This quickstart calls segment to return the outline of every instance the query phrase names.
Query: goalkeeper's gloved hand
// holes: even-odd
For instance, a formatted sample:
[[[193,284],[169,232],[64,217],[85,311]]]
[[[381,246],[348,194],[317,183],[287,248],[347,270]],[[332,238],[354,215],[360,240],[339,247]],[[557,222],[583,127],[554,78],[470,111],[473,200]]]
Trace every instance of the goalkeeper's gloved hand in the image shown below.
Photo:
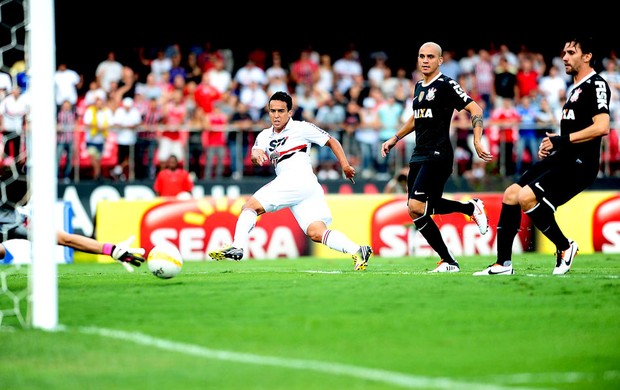
[[[103,253],[109,255],[124,266],[129,270],[133,270],[126,264],[128,263],[134,266],[138,267],[145,261],[144,256],[145,252],[145,248],[129,248],[135,237],[131,236],[126,240],[115,245],[113,244],[104,244],[104,248]]]

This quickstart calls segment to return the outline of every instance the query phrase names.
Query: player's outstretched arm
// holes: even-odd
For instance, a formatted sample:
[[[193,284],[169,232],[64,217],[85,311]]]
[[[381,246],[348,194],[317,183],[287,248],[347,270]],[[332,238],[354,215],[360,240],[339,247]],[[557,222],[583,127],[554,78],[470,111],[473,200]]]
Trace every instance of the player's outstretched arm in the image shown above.
[[[57,231],[57,241],[59,245],[66,246],[87,253],[108,255],[120,263],[129,271],[133,271],[129,264],[138,267],[145,261],[144,256],[145,252],[145,248],[135,248],[129,247],[136,237],[130,236],[128,239],[118,244],[102,243],[94,239],[82,235],[61,231]]]

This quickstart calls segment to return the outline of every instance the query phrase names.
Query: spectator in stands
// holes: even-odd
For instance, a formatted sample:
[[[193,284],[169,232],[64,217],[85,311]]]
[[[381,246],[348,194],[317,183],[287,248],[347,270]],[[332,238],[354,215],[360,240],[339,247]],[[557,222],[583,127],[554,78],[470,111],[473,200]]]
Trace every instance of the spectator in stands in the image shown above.
[[[69,69],[65,63],[60,63],[57,68],[56,72],[54,73],[54,77],[55,99],[57,107],[57,111],[60,111],[61,107],[65,101],[69,101],[74,110],[78,100],[78,90],[82,87],[83,81],[83,77],[75,71],[71,69]]]
[[[27,95],[22,93],[22,88],[16,84],[12,89],[9,95],[4,98],[0,103],[0,128],[2,132],[2,142],[4,146],[3,158],[10,157],[16,160],[21,158],[22,148],[22,139],[26,125],[26,117],[30,110],[30,103]]]
[[[266,72],[255,64],[250,58],[245,65],[238,69],[234,76],[231,88],[238,96],[241,96],[245,90],[251,87],[252,83],[259,88],[265,88],[268,83]]]
[[[210,84],[218,90],[222,94],[227,94],[231,92],[233,81],[231,72],[226,69],[225,65],[225,60],[221,54],[217,53],[213,55],[213,64],[211,68],[205,72],[208,74]]]
[[[248,55],[248,57],[251,61],[255,63],[257,67],[261,68],[262,70],[266,70],[267,53],[263,48],[259,47],[255,47]]]
[[[251,142],[254,138],[254,121],[249,112],[247,105],[241,101],[237,101],[235,105],[235,109],[230,118],[230,126],[233,131],[228,131],[228,145],[230,160],[232,178],[238,180],[243,176],[244,164],[244,160]]]
[[[86,107],[87,106],[94,104],[97,98],[101,99],[105,101],[107,98],[107,94],[105,90],[101,86],[98,80],[94,79],[89,83],[89,87],[84,96],[83,103]],[[87,108],[85,107],[82,109],[84,110]]]
[[[399,194],[407,194],[407,179],[409,171],[409,166],[407,165],[398,170],[394,176],[387,182],[384,188],[383,193]]]
[[[164,167],[157,175],[153,187],[156,195],[164,197],[182,197],[186,198],[191,197],[191,192],[193,189],[194,184],[190,176],[188,171],[180,167],[178,158],[174,155],[170,155],[166,161]]]
[[[138,76],[131,67],[127,66],[123,66],[122,75],[121,79],[118,83],[117,87],[112,97],[117,104],[120,105],[123,99],[127,97],[134,99],[138,80]]]
[[[139,110],[135,107],[133,98],[126,97],[122,100],[122,104],[114,111],[114,130],[117,134],[118,154],[117,164],[114,168],[112,172],[115,179],[124,181],[128,178],[133,179],[136,164],[135,153],[135,145],[137,141],[137,131],[142,122],[142,118]],[[137,161],[138,165],[141,162]]]
[[[197,62],[197,55],[195,51],[190,51],[187,56],[185,65],[187,72],[186,79],[187,77],[187,82],[191,82],[198,85],[201,81],[203,72]]]
[[[196,108],[198,117],[201,118],[213,111],[214,107],[222,98],[222,93],[210,83],[210,73],[207,72],[202,74],[200,83],[196,87],[194,91],[194,100],[196,104]]]
[[[146,57],[144,53],[144,49],[142,46],[139,50],[139,54],[141,63],[150,67],[150,74],[152,74],[154,81],[159,82],[163,80],[167,82],[168,81],[169,73],[172,68],[172,62],[170,58],[166,57],[165,50],[160,47],[156,49],[156,54],[155,58],[151,59]]]
[[[303,93],[299,94],[295,94],[294,99],[295,106],[303,109],[303,120],[310,121],[314,121],[317,111],[320,106],[324,104],[326,97],[321,91],[314,87],[314,84],[303,89]]]
[[[465,55],[459,59],[459,65],[461,69],[462,74],[472,75],[475,71],[475,64],[479,61],[479,57],[476,51],[473,47],[468,47],[465,51]]]
[[[319,60],[319,78],[316,83],[315,86],[320,90],[333,95],[334,89],[334,73],[332,63],[332,57],[328,54],[325,53],[320,55]]]
[[[460,63],[455,59],[455,54],[453,50],[444,50],[443,54],[444,60],[440,67],[441,72],[454,80],[458,80],[461,73]]]
[[[379,99],[379,95],[383,100],[377,109],[377,113],[380,124],[379,133],[379,144],[381,144],[389,139],[397,132],[401,125],[400,119],[404,108],[402,104],[396,101],[393,95],[387,95],[383,98],[380,88],[373,89],[371,91],[371,96],[378,96],[377,99]],[[376,179],[381,180],[388,180],[391,176],[390,171],[390,165],[396,163],[387,159],[381,158],[377,152],[377,161],[376,165],[377,169]]]
[[[476,88],[484,104],[483,111],[484,109],[484,117],[488,117],[490,115],[490,111],[493,107],[493,101],[492,97],[493,93],[494,73],[494,67],[491,59],[491,55],[489,51],[485,49],[481,49],[478,53],[479,59],[475,64],[475,74]]]
[[[534,98],[538,92],[538,85],[540,74],[534,68],[534,64],[533,60],[530,56],[526,56],[520,61],[520,65],[516,75],[518,92],[518,96],[529,96]]]
[[[265,70],[268,80],[268,84],[266,88],[266,91],[269,96],[274,93],[278,91],[289,91],[289,74],[288,70],[283,67],[281,55],[279,51],[273,51],[271,57],[271,63],[269,67]]]
[[[185,82],[187,82],[187,78],[188,74],[180,51],[180,48],[178,52],[172,52],[175,53],[171,56],[172,66],[169,72],[169,82],[174,84],[174,81],[177,76],[182,77]]]
[[[228,116],[222,110],[219,103],[216,103],[211,112],[204,115],[203,122],[203,132],[202,143],[205,155],[204,179],[208,180],[213,178],[218,179],[222,179],[225,167],[225,161],[227,149],[226,129],[228,124]]]
[[[57,174],[59,179],[65,184],[70,182],[70,175],[73,168],[74,144],[74,135],[76,130],[77,119],[77,115],[72,104],[69,100],[65,100],[57,114],[57,154],[58,170]],[[61,162],[64,154],[64,167],[61,173]]]
[[[135,93],[140,94],[144,96],[146,100],[154,99],[158,99],[162,98],[165,89],[163,88],[161,83],[156,82],[156,76],[152,73],[146,74],[145,83],[137,83]]]
[[[381,51],[371,53],[370,58],[375,61],[372,66],[367,70],[366,77],[370,86],[373,87],[381,88],[384,81],[392,76],[391,70],[387,63],[388,57],[386,53]]]
[[[0,100],[4,99],[12,89],[13,85],[12,79],[10,74],[0,71]]]
[[[612,58],[605,62],[604,70],[599,73],[607,82],[611,90],[610,113],[613,122],[620,123],[620,74],[618,62]]]
[[[359,54],[353,47],[349,47],[344,53],[342,57],[336,60],[333,64],[334,77],[335,87],[342,93],[346,93],[353,84],[355,76],[363,76],[363,69],[359,59]]]
[[[19,86],[22,90],[22,93],[26,93],[28,86],[29,79],[28,68],[24,59],[19,59],[13,63],[9,70],[9,74],[10,74],[13,80],[15,85]]]
[[[97,65],[96,72],[95,74],[101,88],[108,93],[111,91],[111,83],[114,82],[118,83],[122,77],[123,65],[117,61],[115,51],[109,51],[105,60],[104,60]]]
[[[464,110],[458,111],[455,110],[451,123],[451,132],[454,139],[455,151],[454,150],[457,175],[462,175],[466,172],[472,169],[472,159],[473,151],[468,143],[468,138],[471,132],[471,116],[468,111]]]
[[[398,100],[404,103],[407,99],[413,92],[413,88],[414,84],[410,77],[408,77],[407,71],[404,67],[399,67],[396,71],[396,75],[385,79],[381,85],[381,90],[384,95],[388,95],[399,96]]]
[[[337,104],[333,97],[330,94],[326,101],[322,106],[318,108],[315,118],[315,123],[320,127],[329,132],[329,134],[337,139],[342,140],[342,127],[346,113],[345,109],[341,104]],[[337,179],[342,177],[336,169],[338,162],[336,158],[328,148],[318,148],[317,156],[318,158],[317,175],[320,180],[327,179]],[[346,142],[350,142],[350,137],[346,137]]]
[[[518,95],[519,90],[518,90],[516,74],[517,69],[511,67],[508,61],[505,57],[500,57],[497,65],[494,70],[494,77],[492,93],[492,97],[493,107],[502,107],[504,99],[510,99],[514,102]]]
[[[366,97],[359,111],[360,121],[359,126],[355,131],[355,138],[360,148],[360,162],[361,174],[363,178],[368,179],[375,174],[377,169],[378,155],[380,145],[379,140],[379,132],[381,127],[381,123],[379,118],[378,111],[379,102],[373,97]]]
[[[503,176],[511,175],[515,173],[515,166],[514,145],[518,138],[520,117],[515,107],[515,102],[511,99],[502,99],[502,105],[492,108],[490,126],[488,131],[491,147],[491,154],[499,157],[499,163],[497,173]]]
[[[100,97],[96,95],[95,102],[88,107],[85,112],[83,118],[87,151],[89,157],[93,172],[92,176],[93,180],[101,180],[101,160],[104,149],[105,143],[114,120],[114,112],[106,105],[106,101]]]
[[[239,95],[239,100],[245,104],[248,108],[248,111],[254,122],[259,122],[265,113],[265,108],[267,105],[269,97],[263,87],[255,81],[251,81],[248,86],[244,87]]]
[[[548,74],[543,76],[539,80],[538,90],[540,96],[548,101],[553,110],[557,109],[562,107],[561,97],[566,95],[567,90],[567,86],[566,82],[555,65],[551,65],[548,70]]]
[[[494,67],[497,67],[499,64],[500,58],[504,57],[507,61],[510,68],[517,69],[519,66],[519,59],[516,53],[511,50],[507,43],[500,43],[499,47],[498,47],[497,51],[493,52],[491,59]]]
[[[515,108],[519,116],[519,126],[515,156],[516,160],[515,173],[519,175],[523,174],[526,168],[537,159],[538,149],[543,137],[545,133],[538,130],[538,114],[540,110],[537,104],[528,94],[521,97]],[[528,161],[526,164],[526,151]]]
[[[165,129],[161,133],[159,140],[157,158],[160,165],[160,169],[164,169],[167,164],[168,159],[172,156],[176,157],[178,161],[186,161],[185,157],[186,155],[185,145],[188,137],[186,125],[189,118],[187,103],[183,95],[183,90],[179,89],[174,89],[171,94],[170,100],[164,104],[163,109]]]
[[[357,167],[363,156],[356,135],[361,122],[360,107],[356,101],[339,100],[338,97],[343,95],[334,90],[333,97],[336,103],[345,107],[345,118],[342,124],[342,129],[340,141],[346,154],[350,156],[351,163]]]
[[[312,52],[310,49],[305,49],[300,52],[298,59],[293,62],[290,67],[290,78],[292,89],[297,95],[302,95],[307,88],[311,90],[314,88],[314,84],[319,80],[320,76],[318,64],[312,60],[311,56]]]
[[[163,124],[164,118],[163,108],[156,97],[150,97],[144,110],[141,114],[142,121],[140,129],[137,133],[136,150],[136,168],[135,173],[137,179],[143,179],[147,178],[153,180],[155,177],[156,168],[155,163],[155,154],[158,144],[159,127]]]

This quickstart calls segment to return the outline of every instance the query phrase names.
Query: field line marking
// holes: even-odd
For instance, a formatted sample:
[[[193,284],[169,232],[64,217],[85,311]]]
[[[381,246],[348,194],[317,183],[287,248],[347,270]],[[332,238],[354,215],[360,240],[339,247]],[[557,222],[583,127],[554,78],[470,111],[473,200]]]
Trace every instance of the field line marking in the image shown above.
[[[220,360],[252,364],[314,371],[337,375],[343,375],[386,383],[407,388],[438,389],[461,389],[512,390],[525,388],[510,387],[480,383],[457,381],[447,378],[434,378],[404,374],[400,373],[377,369],[330,362],[326,362],[311,360],[285,358],[211,349],[196,345],[172,341],[151,336],[137,332],[131,332],[95,327],[80,327],[77,331],[87,334],[92,334],[132,342],[138,344],[189,355],[197,356]]]

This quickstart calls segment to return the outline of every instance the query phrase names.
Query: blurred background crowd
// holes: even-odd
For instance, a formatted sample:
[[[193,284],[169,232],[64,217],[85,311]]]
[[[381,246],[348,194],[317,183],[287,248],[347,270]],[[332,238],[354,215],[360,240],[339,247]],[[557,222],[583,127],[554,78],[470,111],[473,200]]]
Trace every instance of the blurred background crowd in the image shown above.
[[[379,153],[381,143],[392,136],[409,116],[414,83],[420,78],[413,62],[408,67],[391,63],[389,55],[383,51],[362,52],[351,44],[336,56],[305,46],[288,58],[281,51],[256,48],[242,54],[207,43],[199,45],[169,44],[122,53],[111,50],[101,53],[101,60],[86,71],[62,60],[58,61],[54,79],[56,89],[58,178],[60,182],[154,180],[173,155],[194,180],[234,179],[272,174],[270,167],[252,167],[248,153],[257,132],[269,125],[265,109],[270,95],[277,90],[287,90],[294,98],[294,118],[314,122],[339,140],[362,178],[384,180],[397,176],[407,164],[415,142],[415,136],[406,137],[386,160]],[[456,156],[454,174],[474,183],[482,182],[487,177],[520,175],[535,159],[540,139],[547,133],[558,129],[563,103],[571,86],[571,77],[566,75],[561,58],[529,50],[525,45],[511,47],[507,44],[490,45],[481,49],[468,48],[461,52],[445,49],[441,72],[457,81],[484,109],[485,141],[496,159],[490,163],[481,163],[473,153],[471,122],[466,111],[454,113],[452,133]],[[0,73],[1,158],[11,160],[23,148],[28,136],[28,79],[23,61],[19,61],[6,73]],[[612,132],[604,141],[600,176],[620,176],[620,150],[618,146],[618,129],[620,122],[620,61],[612,49],[605,56],[601,73],[612,89]],[[331,154],[314,147],[312,157],[317,174],[321,180],[341,179],[341,170]]]

